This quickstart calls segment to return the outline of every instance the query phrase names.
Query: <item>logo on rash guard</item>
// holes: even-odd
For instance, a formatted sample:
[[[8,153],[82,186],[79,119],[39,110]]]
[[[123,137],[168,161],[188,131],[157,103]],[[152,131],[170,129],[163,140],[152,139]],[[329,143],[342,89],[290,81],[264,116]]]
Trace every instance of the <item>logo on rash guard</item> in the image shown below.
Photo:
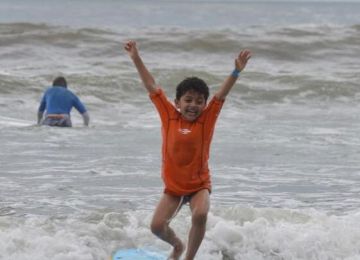
[[[178,129],[179,132],[185,135],[191,133],[191,130],[189,129],[183,128],[185,129]]]

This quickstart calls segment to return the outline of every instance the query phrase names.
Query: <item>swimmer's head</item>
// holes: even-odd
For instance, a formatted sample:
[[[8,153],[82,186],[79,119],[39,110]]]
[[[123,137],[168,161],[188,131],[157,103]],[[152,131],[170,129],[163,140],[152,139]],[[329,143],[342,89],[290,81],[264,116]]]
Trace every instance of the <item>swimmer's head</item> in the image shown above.
[[[61,76],[59,77],[58,77],[54,80],[52,85],[54,86],[58,86],[62,87],[67,88],[67,83],[65,78]]]

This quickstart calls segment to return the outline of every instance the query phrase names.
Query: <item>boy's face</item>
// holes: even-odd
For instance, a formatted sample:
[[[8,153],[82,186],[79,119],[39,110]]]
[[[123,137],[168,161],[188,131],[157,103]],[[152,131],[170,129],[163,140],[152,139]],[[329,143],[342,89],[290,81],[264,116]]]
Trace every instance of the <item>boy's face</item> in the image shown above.
[[[191,122],[194,121],[200,116],[206,105],[206,101],[204,95],[192,90],[188,90],[178,101],[176,98],[175,102],[176,108],[179,109],[180,113],[182,114],[183,118]]]

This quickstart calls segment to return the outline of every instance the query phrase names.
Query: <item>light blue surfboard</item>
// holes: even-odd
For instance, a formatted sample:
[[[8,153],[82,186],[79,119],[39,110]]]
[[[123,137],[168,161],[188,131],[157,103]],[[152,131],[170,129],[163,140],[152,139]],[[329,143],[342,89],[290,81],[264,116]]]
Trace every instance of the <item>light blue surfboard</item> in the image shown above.
[[[144,249],[140,249],[132,248],[130,249],[123,249],[119,250],[113,255],[112,260],[167,260],[166,256],[161,253],[156,252]]]

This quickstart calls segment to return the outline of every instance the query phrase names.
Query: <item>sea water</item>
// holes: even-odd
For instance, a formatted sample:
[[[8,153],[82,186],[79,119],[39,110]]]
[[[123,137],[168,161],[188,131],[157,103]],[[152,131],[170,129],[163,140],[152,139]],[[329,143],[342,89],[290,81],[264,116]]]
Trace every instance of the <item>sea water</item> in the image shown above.
[[[2,0],[0,8],[0,259],[55,260],[105,260],[119,248],[140,247],[170,253],[170,247],[150,233],[149,224],[154,210],[163,190],[160,174],[161,160],[161,139],[159,118],[144,89],[133,65],[123,49],[123,43],[130,39],[136,40],[145,62],[170,99],[174,98],[176,84],[189,75],[205,79],[213,93],[232,70],[235,57],[241,49],[250,48],[254,55],[228,97],[218,120],[212,144],[210,163],[213,185],[207,231],[196,260],[248,260],[337,259],[360,260],[360,104],[360,2],[316,2],[166,1],[150,1],[80,0],[74,1]],[[65,129],[36,126],[36,113],[43,92],[57,75],[65,76],[72,91],[78,94],[87,107],[91,118],[90,128],[82,127],[82,121],[76,110],[72,112],[74,128]],[[186,242],[191,220],[189,207],[185,207],[171,224],[181,238]]]

